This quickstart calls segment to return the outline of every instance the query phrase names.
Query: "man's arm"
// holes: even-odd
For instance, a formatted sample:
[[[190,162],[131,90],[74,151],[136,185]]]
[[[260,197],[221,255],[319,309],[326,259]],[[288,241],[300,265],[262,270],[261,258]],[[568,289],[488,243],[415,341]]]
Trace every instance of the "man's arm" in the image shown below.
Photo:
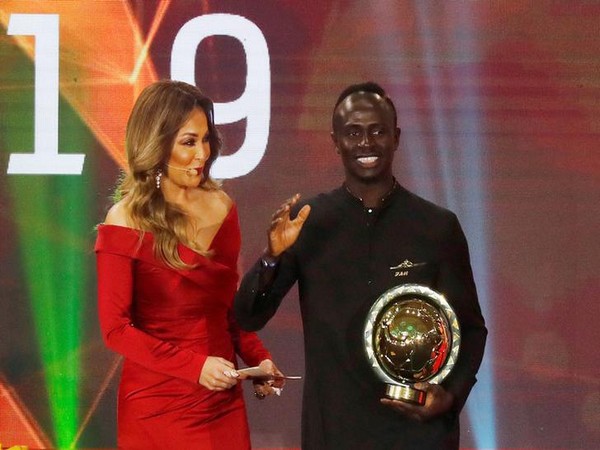
[[[255,331],[263,328],[275,313],[284,297],[296,281],[296,273],[292,255],[284,252],[276,261],[274,265],[265,264],[266,257],[261,257],[244,276],[234,300],[234,307],[235,317],[241,328],[247,331]]]
[[[457,218],[454,215],[449,235],[444,244],[446,257],[440,269],[439,280],[439,289],[451,303],[457,315],[461,329],[461,343],[459,355],[454,368],[442,385],[454,395],[453,411],[460,412],[476,380],[476,374],[482,361],[487,334],[485,323],[479,304],[471,267],[467,241]]]
[[[263,255],[245,275],[234,300],[234,310],[236,318],[243,330],[254,331],[261,329],[275,313],[284,297],[297,279],[295,263],[295,259],[289,250],[296,241],[310,212],[310,205],[304,205],[298,212],[295,218],[291,219],[290,212],[300,199],[300,195],[296,194],[281,205],[277,211],[273,214],[267,234],[268,238],[268,246]]]

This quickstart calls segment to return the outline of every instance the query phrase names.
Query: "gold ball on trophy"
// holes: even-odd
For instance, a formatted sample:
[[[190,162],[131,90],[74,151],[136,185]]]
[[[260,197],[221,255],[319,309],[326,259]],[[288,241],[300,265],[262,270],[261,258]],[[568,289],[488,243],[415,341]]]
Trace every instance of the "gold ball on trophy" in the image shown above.
[[[406,284],[392,288],[380,296],[369,312],[365,326],[365,349],[371,366],[380,379],[387,384],[386,395],[391,398],[419,404],[423,404],[425,400],[425,393],[412,387],[413,383],[422,382],[439,383],[446,377],[454,365],[457,357],[460,343],[460,330],[455,313],[443,295],[425,286],[413,284]]]
[[[393,377],[415,383],[432,377],[446,359],[449,348],[450,339],[446,319],[441,315],[440,311],[425,301],[418,298],[408,298],[389,304],[382,313],[378,328],[374,335],[375,353],[383,369]]]

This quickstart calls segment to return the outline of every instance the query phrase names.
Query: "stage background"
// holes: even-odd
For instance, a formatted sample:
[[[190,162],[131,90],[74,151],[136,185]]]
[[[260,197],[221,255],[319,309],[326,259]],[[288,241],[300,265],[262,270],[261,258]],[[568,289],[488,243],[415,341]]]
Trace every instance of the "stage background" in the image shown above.
[[[600,447],[599,257],[600,193],[600,2],[592,0],[448,1],[296,1],[288,0],[232,1],[0,1],[0,394],[0,442],[4,445],[27,444],[34,448],[109,448],[115,446],[115,406],[119,359],[103,347],[96,319],[94,226],[102,221],[123,162],[123,136],[126,119],[139,89],[155,79],[188,76],[217,102],[217,121],[233,121],[221,126],[229,156],[218,169],[226,189],[238,204],[243,235],[240,271],[244,271],[264,248],[266,226],[275,207],[294,192],[308,197],[341,184],[342,167],[329,138],[331,109],[339,92],[348,84],[373,79],[384,86],[396,103],[403,137],[393,166],[399,182],[420,195],[454,210],[463,224],[471,249],[473,267],[490,336],[478,382],[462,415],[462,445],[467,448],[590,449]],[[247,398],[255,448],[299,448],[301,382],[289,382],[282,397],[260,402]],[[303,374],[302,334],[295,288],[260,335],[271,349],[280,368],[291,374]]]

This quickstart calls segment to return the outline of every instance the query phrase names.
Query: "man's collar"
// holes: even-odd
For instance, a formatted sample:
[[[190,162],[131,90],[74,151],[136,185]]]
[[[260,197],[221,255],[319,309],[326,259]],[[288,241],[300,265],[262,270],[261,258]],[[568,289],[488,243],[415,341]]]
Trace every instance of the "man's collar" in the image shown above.
[[[384,207],[390,198],[393,194],[400,186],[395,177],[394,176],[392,187],[383,195],[379,198],[377,209]],[[342,186],[345,191],[352,197],[357,200],[365,207],[363,199],[359,196],[352,192],[345,182],[344,182]],[[370,208],[373,209],[375,208]]]

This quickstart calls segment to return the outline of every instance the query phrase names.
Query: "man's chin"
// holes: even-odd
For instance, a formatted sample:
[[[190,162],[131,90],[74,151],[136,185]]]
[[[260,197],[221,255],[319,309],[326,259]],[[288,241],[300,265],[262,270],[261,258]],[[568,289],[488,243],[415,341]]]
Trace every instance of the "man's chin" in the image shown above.
[[[375,169],[356,171],[349,176],[356,181],[365,184],[375,184],[387,180],[391,174],[387,172],[381,170],[381,168],[373,168]]]

